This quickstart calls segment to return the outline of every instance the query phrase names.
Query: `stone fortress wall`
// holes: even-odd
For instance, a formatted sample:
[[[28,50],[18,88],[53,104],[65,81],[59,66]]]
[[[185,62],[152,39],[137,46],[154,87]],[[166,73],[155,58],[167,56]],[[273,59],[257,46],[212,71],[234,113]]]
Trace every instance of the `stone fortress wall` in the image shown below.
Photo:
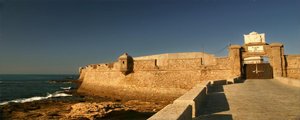
[[[286,73],[287,71],[286,75],[287,75],[286,77],[298,79],[300,79],[300,55],[285,55],[286,67]]]
[[[231,72],[231,64],[228,57],[218,58],[210,54],[199,52],[190,52],[188,53],[172,53],[138,57],[134,57],[132,63],[133,69],[129,73],[125,73],[120,70],[124,62],[119,57],[119,61],[107,64],[92,64],[80,69],[80,79],[82,80],[82,84],[79,89],[79,92],[97,95],[113,97],[121,99],[127,99],[136,98],[149,100],[163,99],[172,100],[183,94],[190,89],[196,84],[206,80],[214,80],[225,79],[232,77]],[[126,54],[121,55],[123,56],[132,57]]]
[[[158,100],[173,100],[186,92],[202,81],[213,80],[224,80],[245,76],[244,64],[256,64],[262,62],[262,57],[268,57],[270,66],[272,67],[273,76],[274,78],[283,77],[288,77],[300,79],[300,55],[284,55],[283,43],[273,43],[269,44],[265,43],[265,39],[264,34],[259,34],[255,32],[251,32],[249,35],[245,35],[245,43],[243,46],[237,45],[232,45],[228,48],[229,52],[227,57],[215,57],[214,55],[200,52],[172,53],[136,57],[132,57],[126,53],[120,56],[115,62],[104,64],[91,64],[79,69],[82,83],[77,92],[93,95],[106,96],[121,99],[135,99]]]

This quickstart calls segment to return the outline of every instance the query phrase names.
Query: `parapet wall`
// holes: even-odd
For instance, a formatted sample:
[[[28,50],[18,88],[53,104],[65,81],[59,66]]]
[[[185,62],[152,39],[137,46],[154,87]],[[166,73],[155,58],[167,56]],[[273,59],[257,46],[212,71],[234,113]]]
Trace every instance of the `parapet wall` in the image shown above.
[[[291,78],[300,79],[300,55],[286,55],[285,57],[286,63],[286,67],[287,77]]]
[[[227,80],[217,81],[210,81],[202,82],[196,85],[190,90],[178,98],[176,99],[170,104],[165,107],[149,118],[146,120],[190,120],[194,119],[200,115],[202,110],[205,105],[207,94],[211,86],[216,85],[225,85],[230,83],[231,84],[236,82],[240,82],[242,80],[239,78],[231,78]]]
[[[165,69],[180,70],[184,70],[199,69],[199,68],[201,65],[202,59],[172,59],[168,60],[167,68]]]
[[[196,59],[198,58],[193,59],[189,58],[190,59],[162,59],[156,60],[158,59],[142,60],[134,60],[134,69],[135,71],[146,70],[158,70],[156,69],[165,70],[193,70],[200,69],[201,65],[202,59]],[[162,63],[164,63],[159,65],[157,64],[158,62]]]
[[[155,59],[152,59],[148,60],[134,60],[134,71],[147,70],[153,70],[157,69],[156,60]]]
[[[134,60],[152,60],[156,59],[157,61],[157,66],[167,66],[165,65],[169,63],[165,60],[171,60],[188,59],[201,59],[203,60],[199,63],[203,65],[208,65],[215,64],[215,57],[214,55],[201,52],[187,52],[185,53],[171,53],[161,54],[145,56],[138,57],[134,57]]]

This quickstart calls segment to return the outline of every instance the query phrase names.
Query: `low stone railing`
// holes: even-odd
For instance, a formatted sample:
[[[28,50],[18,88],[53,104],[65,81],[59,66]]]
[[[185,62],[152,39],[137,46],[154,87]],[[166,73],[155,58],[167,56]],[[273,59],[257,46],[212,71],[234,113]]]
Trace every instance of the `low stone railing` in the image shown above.
[[[208,82],[204,82],[197,85],[186,93],[175,100],[174,99],[173,103],[168,105],[151,117],[147,120],[189,120],[196,116],[198,116],[200,111],[200,106],[204,103],[207,92],[207,87],[211,85],[211,81],[206,81]]]
[[[290,85],[291,86],[300,87],[300,80],[298,79],[289,78],[285,77],[275,77],[274,79],[284,84]]]
[[[209,88],[212,84],[230,84],[234,83],[239,80],[241,79],[239,78],[232,78],[232,79],[217,81],[208,81],[198,84],[193,88],[186,93],[175,100],[174,99],[173,103],[168,105],[158,112],[149,118],[148,120],[191,120],[191,119],[200,115],[201,108],[205,102],[207,94],[207,92]]]
[[[168,105],[158,112],[148,119],[149,120],[191,120],[192,118],[192,106],[190,104],[174,103]]]

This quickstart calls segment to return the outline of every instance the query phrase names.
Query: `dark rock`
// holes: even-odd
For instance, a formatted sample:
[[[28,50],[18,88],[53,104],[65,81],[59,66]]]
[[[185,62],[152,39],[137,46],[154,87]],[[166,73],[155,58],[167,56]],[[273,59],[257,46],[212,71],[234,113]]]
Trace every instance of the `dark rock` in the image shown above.
[[[52,112],[48,112],[47,115],[48,116],[60,116],[58,112],[59,111],[50,111]]]
[[[40,106],[32,105],[30,106],[29,106],[26,108],[24,109],[31,110],[36,110],[42,108]]]
[[[77,117],[76,120],[91,120],[89,118],[85,117]]]
[[[30,113],[25,116],[29,118],[34,118],[39,117],[44,115],[40,113]]]

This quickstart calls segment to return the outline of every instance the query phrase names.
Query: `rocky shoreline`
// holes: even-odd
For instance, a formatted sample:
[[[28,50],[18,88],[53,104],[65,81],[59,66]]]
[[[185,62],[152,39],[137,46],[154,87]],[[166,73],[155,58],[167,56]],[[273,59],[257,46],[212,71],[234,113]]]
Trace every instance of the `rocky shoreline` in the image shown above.
[[[139,120],[143,120],[148,118],[154,114],[165,106],[170,103],[167,101],[158,101],[154,102],[148,101],[132,100],[124,101],[120,100],[116,100],[108,98],[91,96],[74,95],[71,97],[51,98],[51,99],[22,103],[11,103],[4,105],[0,106],[0,119],[3,120],[17,119],[26,120],[34,119],[43,120],[47,119],[72,120],[132,120],[134,119]]]

